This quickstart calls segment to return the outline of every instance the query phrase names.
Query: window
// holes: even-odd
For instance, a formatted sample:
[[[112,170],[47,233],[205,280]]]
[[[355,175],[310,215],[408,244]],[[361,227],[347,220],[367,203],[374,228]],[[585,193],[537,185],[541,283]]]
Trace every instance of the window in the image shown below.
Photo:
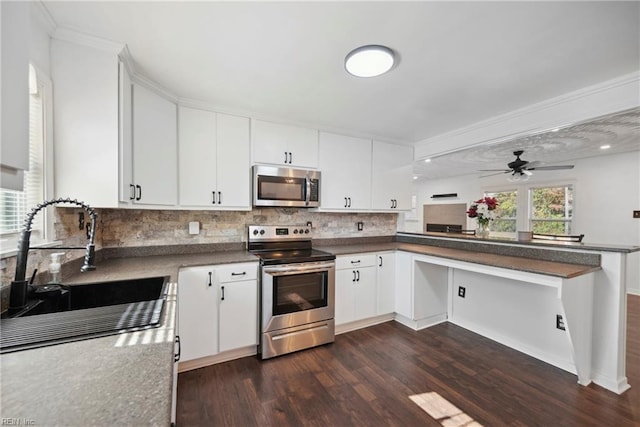
[[[533,188],[529,188],[529,204],[530,208],[529,213],[530,230],[535,233],[550,234],[571,234],[572,230],[573,208],[573,185],[565,185],[561,186]]]
[[[24,185],[22,191],[0,189],[0,234],[3,250],[15,248],[15,244],[23,227],[23,221],[27,214],[34,206],[43,201],[45,194],[44,172],[45,146],[45,99],[50,90],[50,83],[45,80],[39,82],[35,69],[30,65],[29,74],[29,170],[24,172]],[[45,216],[43,211],[36,216],[33,225],[32,240],[44,240]]]
[[[498,207],[497,209],[499,218],[493,221],[491,225],[491,233],[515,233],[517,228],[516,224],[517,218],[517,190],[507,190],[509,191],[491,192],[485,192],[485,195],[496,198],[498,202]]]

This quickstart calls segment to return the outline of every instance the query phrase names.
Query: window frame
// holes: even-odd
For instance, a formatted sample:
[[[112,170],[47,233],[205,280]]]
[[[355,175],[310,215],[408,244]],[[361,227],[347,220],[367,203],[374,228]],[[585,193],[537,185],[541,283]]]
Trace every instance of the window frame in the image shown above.
[[[38,67],[34,63],[28,64],[34,69],[38,86],[38,90],[42,92],[42,132],[43,154],[42,158],[43,200],[47,200],[53,196],[53,163],[54,159],[53,146],[53,84],[51,78]],[[30,247],[53,247],[61,243],[53,240],[54,220],[54,215],[50,212],[41,211],[36,215],[43,215],[42,230],[39,237],[35,235],[31,236]],[[0,237],[1,242],[0,255],[2,259],[17,255],[17,246],[20,239],[21,230],[13,233],[8,233]],[[27,206],[27,212],[33,207]]]
[[[533,188],[547,188],[572,186],[574,204],[570,226],[572,231],[576,222],[576,215],[577,211],[575,203],[576,199],[577,184],[574,179],[557,180],[526,181],[515,183],[510,183],[510,185],[503,185],[483,187],[483,194],[511,191],[516,190],[517,194],[516,233],[501,232],[499,236],[507,236],[517,237],[517,231],[532,231],[532,224],[530,220],[532,207],[530,193]]]
[[[492,230],[490,231],[495,235],[502,236],[506,236],[515,235],[518,230],[518,214],[521,210],[520,203],[520,199],[519,201],[521,190],[517,187],[510,186],[499,189],[487,190],[483,192],[484,196],[489,196],[493,197],[497,193],[501,193],[516,192],[516,216],[512,217],[500,218],[493,221],[498,221],[502,220],[509,221],[513,221],[515,229],[513,232],[505,231],[500,231],[500,232]]]
[[[527,191],[528,206],[527,213],[527,231],[533,231],[533,225],[535,221],[544,222],[551,222],[564,223],[564,234],[572,234],[574,227],[576,206],[575,205],[576,196],[575,191],[576,191],[575,184],[571,182],[563,182],[561,183],[541,183],[538,185],[532,185],[528,186]],[[570,219],[540,218],[533,219],[533,190],[548,188],[558,188],[563,187],[565,188],[570,187],[572,192],[573,204]]]

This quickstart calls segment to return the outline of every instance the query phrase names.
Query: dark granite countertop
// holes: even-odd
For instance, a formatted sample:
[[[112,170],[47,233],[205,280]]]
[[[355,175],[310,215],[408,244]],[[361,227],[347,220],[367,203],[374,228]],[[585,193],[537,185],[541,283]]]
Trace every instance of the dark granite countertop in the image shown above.
[[[319,245],[314,247],[332,253],[338,256],[357,253],[376,252],[383,252],[395,250],[400,250],[420,254],[497,267],[564,278],[571,278],[597,271],[602,268],[598,265],[590,265],[544,260],[540,260],[522,257],[488,253],[457,249],[408,243],[395,242],[391,243],[363,243],[352,245]]]
[[[486,238],[458,233],[430,232],[419,233],[407,232],[398,232],[398,237],[424,237],[436,239],[442,239],[470,241],[497,244],[501,244],[523,246],[532,246],[559,249],[571,249],[589,251],[630,253],[640,251],[640,246],[636,245],[622,245],[604,244],[585,242],[568,242],[548,240],[538,240],[520,241],[515,238],[503,237],[486,237]]]
[[[255,256],[243,250],[208,252],[175,255],[133,256],[103,259],[97,265],[97,270],[85,273],[78,272],[64,279],[66,284],[86,283],[157,276],[170,276],[171,283],[163,320],[158,328],[91,339],[0,355],[2,418],[26,420],[34,425],[170,425],[177,294],[177,272],[182,267],[258,261]]]

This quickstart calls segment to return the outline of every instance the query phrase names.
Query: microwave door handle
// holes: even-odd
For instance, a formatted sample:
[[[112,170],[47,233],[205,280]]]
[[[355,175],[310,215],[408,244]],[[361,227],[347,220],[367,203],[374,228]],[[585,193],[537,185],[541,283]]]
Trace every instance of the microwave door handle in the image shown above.
[[[311,180],[308,176],[306,179],[306,187],[305,204],[308,206],[310,204],[311,186]]]

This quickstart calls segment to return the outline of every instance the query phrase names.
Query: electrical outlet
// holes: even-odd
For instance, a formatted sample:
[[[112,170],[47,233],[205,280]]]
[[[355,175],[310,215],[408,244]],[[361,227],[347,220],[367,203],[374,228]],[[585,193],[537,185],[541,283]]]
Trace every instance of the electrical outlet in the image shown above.
[[[566,330],[564,321],[562,315],[558,314],[557,316],[556,314],[556,328],[560,330]]]
[[[461,286],[459,286],[458,291],[458,296],[462,298],[465,298],[466,290],[466,288]]]
[[[634,210],[633,213],[633,218],[640,219],[640,210]]]
[[[311,228],[313,227],[312,222],[313,221],[307,221],[306,224],[306,226]]]
[[[359,231],[363,231],[363,224],[364,226],[363,222],[357,222],[357,230]]]

